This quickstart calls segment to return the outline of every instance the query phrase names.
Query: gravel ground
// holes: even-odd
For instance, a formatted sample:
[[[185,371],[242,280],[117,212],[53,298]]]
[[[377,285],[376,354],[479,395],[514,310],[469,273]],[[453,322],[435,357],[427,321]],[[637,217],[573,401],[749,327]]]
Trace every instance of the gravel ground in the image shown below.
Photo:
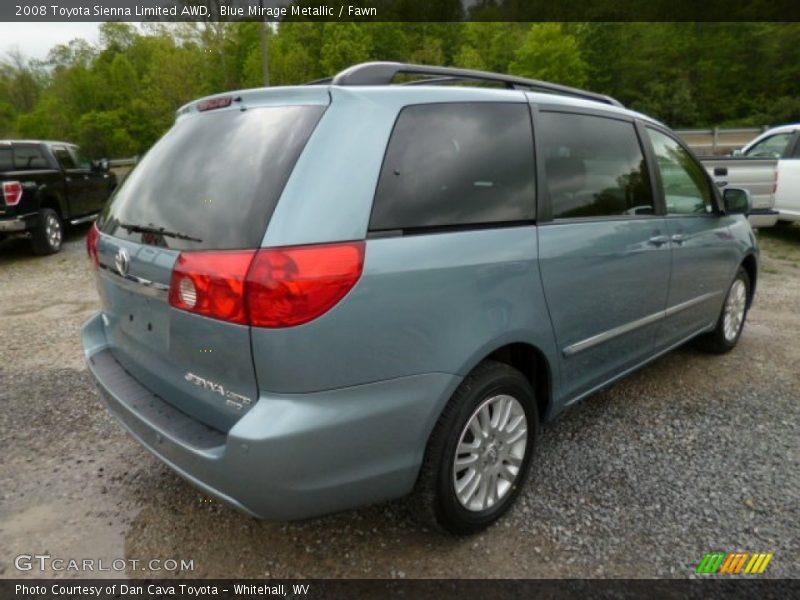
[[[764,249],[757,301],[737,350],[723,357],[707,356],[685,347],[571,409],[542,432],[531,480],[510,515],[485,533],[462,539],[445,537],[416,526],[402,501],[297,523],[267,523],[250,519],[205,497],[146,453],[107,415],[82,363],[79,327],[98,307],[83,244],[86,227],[73,230],[61,254],[43,258],[31,257],[21,239],[0,243],[0,443],[4,455],[0,469],[0,577],[18,577],[12,558],[21,553],[44,553],[62,557],[192,559],[196,569],[176,576],[224,577],[688,577],[708,550],[774,552],[766,577],[800,577],[800,438],[798,428],[800,385],[800,314],[796,309],[800,291],[800,226],[760,234]],[[117,575],[161,576],[167,573],[138,570]]]

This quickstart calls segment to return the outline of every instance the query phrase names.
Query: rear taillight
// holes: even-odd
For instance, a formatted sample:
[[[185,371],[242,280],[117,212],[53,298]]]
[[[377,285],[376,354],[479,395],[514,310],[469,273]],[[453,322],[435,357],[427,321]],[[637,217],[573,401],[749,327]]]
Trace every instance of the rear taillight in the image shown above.
[[[364,256],[364,241],[349,243],[266,249],[257,252],[247,277],[247,298],[250,321],[253,326],[278,328],[299,325],[317,318],[335,306],[356,284],[362,273]]]
[[[99,266],[98,246],[99,238],[99,231],[96,224],[93,223],[86,236],[86,243],[87,253],[91,260],[92,264],[95,268]]]
[[[180,255],[173,270],[169,294],[169,303],[176,308],[217,319],[255,326],[277,328],[299,325],[317,318],[335,306],[356,284],[362,273],[365,246],[363,242],[354,242],[244,251],[185,252]]]
[[[20,202],[23,192],[23,188],[21,182],[17,181],[8,181],[3,183],[3,195],[5,204],[9,206],[15,206]]]
[[[172,274],[169,295],[169,303],[174,307],[213,318],[244,324],[248,322],[244,303],[245,281],[248,270],[256,251],[199,251],[182,253],[177,260]]]

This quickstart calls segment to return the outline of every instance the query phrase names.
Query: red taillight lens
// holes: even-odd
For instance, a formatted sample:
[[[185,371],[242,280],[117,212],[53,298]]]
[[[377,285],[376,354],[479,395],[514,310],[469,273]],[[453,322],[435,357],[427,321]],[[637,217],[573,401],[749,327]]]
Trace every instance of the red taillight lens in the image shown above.
[[[18,181],[9,181],[3,183],[3,195],[5,204],[9,206],[15,206],[20,202],[23,192],[22,184]]]
[[[98,246],[99,238],[99,231],[96,224],[93,223],[87,234],[86,239],[86,243],[87,253],[91,260],[94,268],[99,266]]]
[[[186,252],[180,255],[173,270],[168,300],[173,307],[218,319],[261,327],[290,327],[308,322],[324,314],[340,301],[357,282],[362,273],[365,246],[363,242],[354,242],[245,251]]]
[[[203,251],[182,253],[177,260],[172,274],[169,295],[169,303],[177,308],[213,318],[244,324],[248,323],[244,299],[246,274],[256,251],[247,251]]]
[[[356,284],[362,273],[365,246],[363,242],[266,249],[257,252],[247,277],[247,298],[250,321],[253,326],[278,328],[299,325],[317,318],[335,306]]]

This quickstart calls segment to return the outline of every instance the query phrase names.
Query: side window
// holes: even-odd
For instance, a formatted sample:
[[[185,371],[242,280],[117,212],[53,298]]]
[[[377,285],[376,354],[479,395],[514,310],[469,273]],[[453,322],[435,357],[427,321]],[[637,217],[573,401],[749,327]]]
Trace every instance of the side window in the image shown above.
[[[793,135],[792,133],[781,133],[769,137],[757,143],[746,152],[745,156],[753,158],[781,158],[786,150],[787,146]]]
[[[83,169],[91,169],[92,163],[81,151],[79,147],[75,146],[69,146],[68,150],[75,164],[79,167]]]
[[[53,147],[53,153],[55,157],[61,168],[65,170],[70,169],[75,169],[76,165],[71,154],[70,154],[66,148],[62,147]]]
[[[36,145],[16,145],[14,148],[14,168],[19,170],[36,169],[44,169],[49,167],[48,162],[43,153],[40,146]]]
[[[443,103],[408,106],[400,112],[389,142],[378,182],[370,223],[370,230],[404,229],[526,221],[534,218],[535,175],[529,107],[525,104],[479,103]]]
[[[792,158],[800,158],[800,136],[797,136],[799,137],[795,140],[794,149],[794,150],[792,154]]]
[[[537,131],[543,150],[548,188],[553,218],[604,217],[609,216],[654,214],[655,210],[651,185],[643,153],[633,123],[607,118],[565,113],[541,112],[537,121]]]
[[[709,179],[703,167],[674,139],[658,131],[648,128],[648,134],[652,142],[660,175],[666,203],[667,214],[687,214],[691,215],[712,213],[714,209],[714,196]]]

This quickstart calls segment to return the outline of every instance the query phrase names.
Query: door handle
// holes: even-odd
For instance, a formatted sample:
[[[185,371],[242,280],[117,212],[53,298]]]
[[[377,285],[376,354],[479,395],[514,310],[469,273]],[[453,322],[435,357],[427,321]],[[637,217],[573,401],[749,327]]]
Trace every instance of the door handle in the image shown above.
[[[682,234],[675,234],[670,237],[672,242],[677,244],[681,244],[685,241],[686,237]]]
[[[660,235],[652,237],[647,241],[652,245],[660,246],[669,242],[670,238],[666,235]]]
[[[88,175],[84,175],[83,177],[86,181],[87,179],[88,181],[89,177]]]
[[[715,184],[717,187],[722,188],[726,187],[728,185],[728,181],[716,181]]]
[[[67,176],[66,175],[65,180],[66,182],[70,182],[72,181],[71,177]]]

